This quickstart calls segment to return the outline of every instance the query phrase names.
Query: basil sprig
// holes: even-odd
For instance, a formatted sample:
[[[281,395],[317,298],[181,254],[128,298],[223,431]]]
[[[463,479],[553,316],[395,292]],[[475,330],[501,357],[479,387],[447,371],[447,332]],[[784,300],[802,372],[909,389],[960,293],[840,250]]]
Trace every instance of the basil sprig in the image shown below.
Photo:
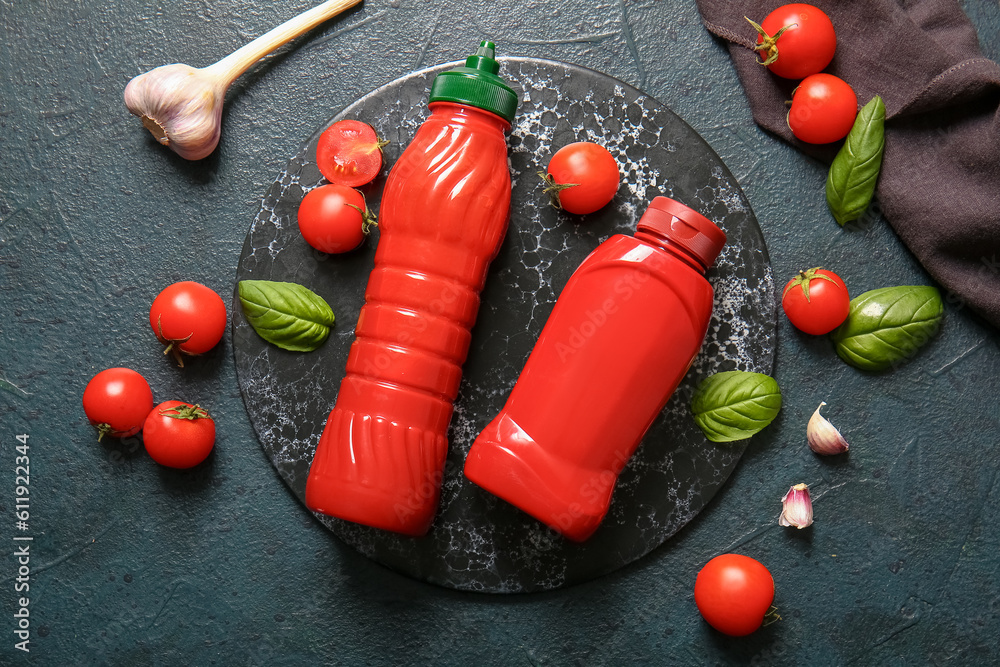
[[[283,349],[304,352],[315,350],[326,340],[334,323],[334,313],[325,300],[304,286],[295,283],[258,280],[243,280],[238,283],[239,298],[248,322],[263,339]]]
[[[882,162],[884,146],[884,126],[886,111],[884,103],[879,96],[875,96],[859,111],[853,126],[830,168],[826,184],[826,196],[829,207],[835,218],[841,226],[860,217],[868,207],[873,197]]]
[[[695,392],[691,406],[695,421],[708,439],[714,442],[729,442],[749,438],[771,423],[778,413],[782,403],[781,392],[775,379],[763,374],[741,371],[728,371],[712,375],[702,382]]]
[[[943,305],[939,290],[930,286],[900,286],[877,289],[863,293],[851,300],[847,320],[831,334],[838,355],[849,364],[863,370],[881,371],[907,360],[937,333],[943,316]]]

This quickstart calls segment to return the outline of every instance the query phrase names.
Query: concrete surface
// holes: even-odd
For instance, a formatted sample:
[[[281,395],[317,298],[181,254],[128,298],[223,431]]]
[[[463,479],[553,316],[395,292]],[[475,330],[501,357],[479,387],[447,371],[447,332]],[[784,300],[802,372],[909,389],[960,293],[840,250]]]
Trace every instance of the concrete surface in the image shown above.
[[[228,92],[221,148],[200,163],[187,163],[157,145],[123,106],[120,93],[131,76],[170,61],[204,66],[311,4],[239,1],[4,2],[0,51],[0,313],[0,538],[6,545],[0,565],[0,661],[4,664],[583,664],[984,664],[996,661],[1000,621],[997,488],[999,334],[951,300],[942,333],[912,361],[887,375],[864,374],[839,362],[828,340],[800,335],[781,317],[776,373],[786,401],[778,420],[755,439],[731,479],[703,513],[660,549],[615,574],[562,590],[522,596],[484,596],[450,591],[395,575],[346,547],[309,515],[285,487],[257,445],[239,394],[229,342],[181,372],[163,355],[146,322],[149,301],[168,282],[192,278],[229,295],[245,233],[267,184],[317,125],[365,92],[417,68],[464,57],[470,40],[489,35],[505,55],[550,58],[591,67],[635,85],[666,104],[702,134],[738,178],[764,231],[777,279],[816,264],[836,269],[855,293],[889,284],[927,284],[930,280],[881,218],[846,233],[828,215],[822,193],[825,169],[755,127],[725,50],[701,25],[693,0],[487,2],[371,0],[254,67]],[[160,468],[145,455],[139,438],[98,445],[79,405],[82,389],[95,372],[119,364],[143,371],[159,399],[182,398],[211,405],[220,431],[215,453],[204,466],[185,474]],[[725,638],[704,625],[693,604],[693,579],[704,561],[727,550],[752,555],[772,569],[782,620],[743,640]],[[805,448],[804,425],[819,401],[853,446],[846,462],[821,462]],[[817,523],[794,532],[776,526],[780,497],[797,481],[812,485]],[[16,434],[30,435],[30,520],[27,532],[14,529]],[[986,56],[1000,58],[1000,5],[966,0]],[[20,596],[29,598],[29,654],[15,648]],[[30,591],[17,593],[18,547],[30,544]]]

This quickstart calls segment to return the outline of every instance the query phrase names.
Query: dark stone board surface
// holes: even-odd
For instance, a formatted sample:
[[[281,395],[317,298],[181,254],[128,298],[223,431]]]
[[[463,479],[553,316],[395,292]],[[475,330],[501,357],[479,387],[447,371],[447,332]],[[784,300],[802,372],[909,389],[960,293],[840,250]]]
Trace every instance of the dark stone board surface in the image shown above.
[[[799,335],[779,313],[774,373],[784,393],[779,419],[753,439],[723,486],[693,520],[649,554],[607,575],[556,590],[518,595],[481,595],[432,585],[392,571],[346,545],[304,509],[261,449],[240,393],[232,338],[181,371],[163,354],[147,323],[148,304],[163,287],[175,280],[196,279],[229,297],[248,229],[270,185],[312,131],[366,93],[426,66],[459,60],[482,37],[494,39],[502,56],[568,61],[612,76],[662,102],[703,137],[738,181],[767,242],[776,288],[801,269],[822,264],[840,273],[854,294],[882,286],[933,283],[876,211],[864,225],[842,229],[831,219],[822,194],[826,168],[756,128],[724,47],[702,27],[694,2],[546,0],[527,2],[369,0],[250,69],[227,93],[221,147],[203,162],[187,163],[157,145],[121,102],[128,79],[165,62],[207,65],[313,2],[263,3],[248,0],[75,2],[50,0],[0,3],[0,354],[0,543],[6,544],[0,563],[0,663],[52,665],[571,664],[967,665],[997,663],[1000,515],[998,502],[1000,335],[949,297],[942,332],[907,364],[884,374],[861,373],[839,361],[828,339]],[[186,473],[159,468],[143,451],[141,437],[98,444],[78,405],[83,388],[96,372],[121,364],[144,373],[159,400],[185,399],[206,405],[218,423],[218,444],[206,464]],[[781,621],[745,639],[723,638],[705,625],[693,605],[693,577],[710,557],[729,550],[754,556],[773,572]],[[805,447],[804,425],[819,402],[853,447],[842,461],[819,460]],[[797,481],[812,485],[817,523],[802,532],[778,527],[779,499]],[[15,528],[16,434],[30,434],[30,515],[26,532]],[[1000,59],[1000,4],[962,1],[989,58]],[[18,592],[14,534],[31,537],[29,590]],[[22,595],[29,599],[30,654],[15,649],[14,618]],[[1000,257],[971,259],[993,271]]]
[[[486,284],[452,424],[439,512],[427,537],[415,539],[317,515],[336,535],[376,561],[416,578],[462,590],[503,593],[553,589],[613,571],[658,547],[701,510],[727,478],[747,444],[710,445],[687,411],[694,385],[715,371],[738,369],[770,374],[773,364],[776,297],[765,244],[749,206],[729,172],[700,136],[664,106],[619,80],[574,65],[534,59],[501,59],[501,73],[522,99],[509,140],[513,184],[510,229]],[[473,439],[502,407],[558,295],[580,261],[611,234],[632,232],[648,201],[661,194],[686,202],[727,231],[727,244],[708,276],[715,290],[717,307],[702,354],[622,475],[609,513],[598,532],[582,546],[561,538],[540,523],[473,485],[460,472]],[[269,187],[247,237],[235,280],[262,279],[304,284],[328,300],[337,314],[336,333],[318,351],[307,354],[286,352],[265,343],[246,322],[237,297],[233,302],[233,344],[240,385],[256,433],[281,477],[303,503],[310,462],[340,384],[374,255],[377,233],[360,250],[340,256],[313,251],[297,231],[296,212],[305,192],[325,183],[315,164],[316,143],[323,128],[342,118],[362,119],[392,143],[386,146],[384,172],[367,189],[367,206],[377,212],[385,174],[427,115],[427,95],[433,75],[455,63],[406,76],[361,98],[315,131]],[[571,216],[550,207],[537,173],[559,147],[584,139],[597,141],[611,150],[623,173],[622,184],[612,203],[592,216]]]

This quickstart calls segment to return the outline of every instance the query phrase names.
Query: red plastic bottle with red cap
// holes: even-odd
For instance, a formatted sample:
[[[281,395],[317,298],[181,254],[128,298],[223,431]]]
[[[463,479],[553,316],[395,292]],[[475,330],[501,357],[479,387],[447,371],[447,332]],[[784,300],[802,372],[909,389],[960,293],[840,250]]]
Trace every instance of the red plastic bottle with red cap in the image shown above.
[[[703,344],[712,313],[714,293],[704,274],[724,246],[726,235],[708,219],[684,205],[665,197],[655,197],[638,223],[635,236],[614,235],[586,258],[565,286],[502,411],[476,439],[465,462],[465,475],[473,482],[578,542],[587,539],[597,528],[607,512],[617,477],[682,379]]]

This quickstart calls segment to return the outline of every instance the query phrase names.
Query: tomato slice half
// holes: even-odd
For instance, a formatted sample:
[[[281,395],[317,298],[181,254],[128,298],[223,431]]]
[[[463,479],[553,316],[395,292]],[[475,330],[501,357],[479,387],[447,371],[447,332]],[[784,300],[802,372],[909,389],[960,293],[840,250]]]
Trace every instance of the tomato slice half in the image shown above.
[[[372,127],[364,122],[356,120],[341,120],[328,127],[320,136],[317,147],[317,164],[322,174],[330,183],[352,187],[359,187],[373,181],[382,168],[382,148],[387,142],[381,141]]]

